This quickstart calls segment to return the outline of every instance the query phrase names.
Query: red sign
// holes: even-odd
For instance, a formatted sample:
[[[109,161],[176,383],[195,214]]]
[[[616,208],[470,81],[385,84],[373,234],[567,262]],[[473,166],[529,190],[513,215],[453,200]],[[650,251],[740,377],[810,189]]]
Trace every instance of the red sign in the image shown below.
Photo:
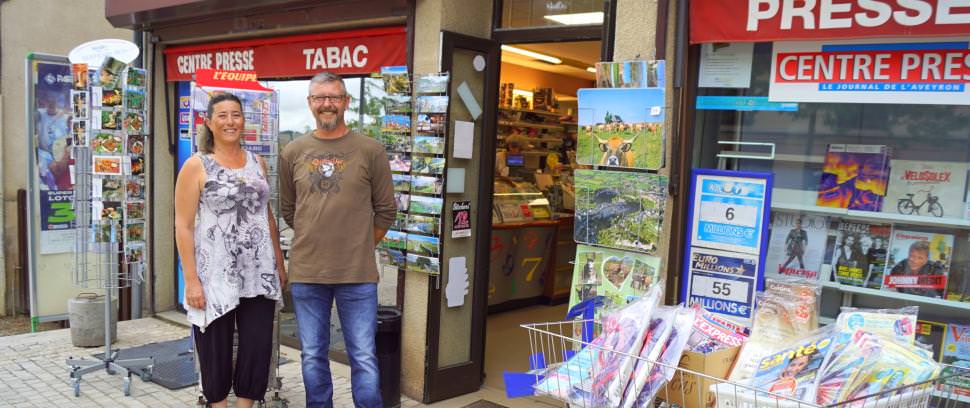
[[[378,72],[382,66],[405,65],[407,54],[406,32],[402,26],[370,29],[217,43],[170,47],[165,50],[167,61],[166,72],[168,81],[191,81],[193,73],[203,69],[223,71],[244,71],[253,72],[260,78],[308,77],[320,72],[327,71],[339,74],[362,74]]]
[[[780,83],[880,82],[903,83],[945,83],[962,84],[970,82],[970,50],[886,50],[876,51],[821,52],[781,53],[776,54],[776,63],[775,82]]]
[[[966,0],[695,0],[690,3],[690,43],[735,42],[751,42],[861,38],[965,35],[970,34],[970,1]]]
[[[207,69],[202,69],[195,72],[197,86],[204,87],[211,87],[265,91],[273,91],[264,87],[257,81],[257,74],[254,72],[230,71],[219,71]]]

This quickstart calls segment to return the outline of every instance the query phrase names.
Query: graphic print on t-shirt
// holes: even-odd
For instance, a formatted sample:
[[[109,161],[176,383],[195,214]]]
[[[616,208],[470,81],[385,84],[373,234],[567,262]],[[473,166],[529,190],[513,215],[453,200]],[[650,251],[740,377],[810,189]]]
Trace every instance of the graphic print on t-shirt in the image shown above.
[[[311,184],[316,191],[323,194],[339,192],[339,184],[347,164],[349,153],[340,153],[327,152],[317,155],[307,155],[305,161],[310,179]]]

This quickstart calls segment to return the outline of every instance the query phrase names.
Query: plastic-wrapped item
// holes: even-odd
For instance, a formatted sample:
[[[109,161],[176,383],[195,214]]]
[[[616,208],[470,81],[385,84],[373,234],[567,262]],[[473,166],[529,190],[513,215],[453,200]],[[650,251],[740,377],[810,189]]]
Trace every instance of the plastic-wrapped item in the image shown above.
[[[636,363],[630,382],[627,386],[623,400],[623,407],[629,407],[635,400],[637,395],[631,395],[634,391],[642,388],[653,365],[659,358],[673,330],[677,308],[668,306],[660,306],[655,311],[651,318],[649,329],[642,348],[639,354],[640,359]]]
[[[729,377],[730,381],[739,381],[751,378],[757,370],[758,363],[763,358],[815,329],[812,325],[810,320],[796,314],[802,304],[800,299],[786,296],[771,292],[758,293],[756,302],[757,306],[754,313],[752,333],[743,346],[737,357]]]
[[[747,338],[747,337],[741,333],[743,328],[718,317],[700,307],[699,303],[692,306],[696,313],[693,327],[688,340],[687,347],[691,351],[705,354],[725,348],[741,346]]]
[[[818,319],[820,312],[820,299],[822,288],[818,283],[803,279],[788,277],[765,278],[765,291],[788,297],[794,299],[799,299],[795,313],[796,318],[806,322],[809,328],[814,329],[818,327]]]
[[[650,374],[643,386],[632,390],[628,390],[627,398],[632,402],[633,392],[639,391],[634,403],[627,403],[624,407],[634,406],[639,407],[652,407],[651,403],[659,390],[673,377],[675,369],[671,368],[678,364],[689,339],[697,313],[695,309],[684,307],[677,308],[671,333],[664,345],[664,348],[657,361],[661,364],[654,364],[650,370]]]
[[[841,312],[836,321],[836,326],[841,334],[838,342],[845,343],[850,338],[855,336],[857,332],[862,331],[871,333],[897,342],[904,345],[914,345],[918,311],[918,306],[908,306],[900,309],[864,309],[848,307],[843,307]]]
[[[547,395],[574,404],[583,405],[591,399],[588,391],[589,387],[593,356],[589,346],[579,351],[568,360],[558,365],[545,370],[544,377],[534,388],[537,395]],[[595,344],[597,340],[590,344]]]
[[[637,355],[641,349],[650,323],[650,318],[662,295],[660,285],[651,288],[644,297],[603,317],[601,337],[605,339],[601,346],[592,348],[593,355],[592,398],[595,406],[618,406],[621,402],[623,394],[637,360],[627,355]]]

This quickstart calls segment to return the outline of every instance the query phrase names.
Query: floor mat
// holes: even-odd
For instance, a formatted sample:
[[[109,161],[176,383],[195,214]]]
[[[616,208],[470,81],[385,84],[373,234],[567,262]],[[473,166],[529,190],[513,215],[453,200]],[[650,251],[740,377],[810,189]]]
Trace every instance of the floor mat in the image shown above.
[[[503,405],[498,404],[490,401],[484,400],[480,400],[467,405],[461,408],[508,408]]]
[[[164,342],[152,343],[120,350],[116,356],[117,360],[151,357],[155,359],[150,381],[172,390],[179,389],[195,385],[198,379],[198,375],[195,369],[194,356],[190,349],[190,336],[185,338]],[[280,356],[279,366],[290,361]],[[103,359],[104,352],[92,355],[96,358]]]

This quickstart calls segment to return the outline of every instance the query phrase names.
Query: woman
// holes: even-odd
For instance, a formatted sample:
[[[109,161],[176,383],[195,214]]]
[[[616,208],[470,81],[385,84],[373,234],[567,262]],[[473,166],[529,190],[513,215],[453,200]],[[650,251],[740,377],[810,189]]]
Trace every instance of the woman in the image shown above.
[[[251,407],[256,400],[262,400],[267,388],[274,316],[286,278],[276,222],[267,203],[270,195],[265,163],[256,155],[241,148],[244,119],[240,100],[232,94],[222,93],[210,99],[199,153],[186,160],[176,182],[176,240],[185,282],[185,304],[193,329],[200,366],[203,394],[213,407],[228,407],[227,398],[230,388],[234,388],[238,407]],[[240,330],[236,366],[232,367],[234,329]]]

